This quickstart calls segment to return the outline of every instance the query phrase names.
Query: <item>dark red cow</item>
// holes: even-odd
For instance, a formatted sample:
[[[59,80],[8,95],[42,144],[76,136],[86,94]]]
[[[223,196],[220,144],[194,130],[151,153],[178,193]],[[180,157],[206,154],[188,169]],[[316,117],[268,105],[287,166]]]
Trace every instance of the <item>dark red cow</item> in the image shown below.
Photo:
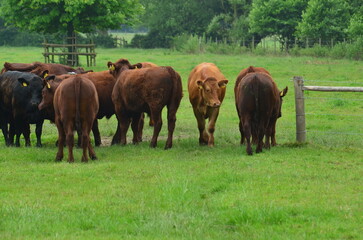
[[[188,79],[188,86],[189,98],[192,105],[194,114],[197,120],[199,132],[199,144],[202,145],[214,146],[214,136],[215,126],[219,113],[220,107],[224,98],[228,81],[215,64],[211,63],[201,63],[194,68],[191,72]],[[207,118],[209,120],[207,129],[205,128]]]
[[[0,75],[0,121],[5,141],[8,146],[14,144],[14,135],[16,135],[16,140],[15,145],[20,147],[20,135],[23,134],[26,142],[26,146],[30,146],[30,128],[29,124],[36,124],[36,130],[37,142],[36,146],[41,147],[41,140],[42,126],[44,121],[43,117],[38,109],[38,105],[41,100],[41,90],[43,85],[42,80],[39,76],[31,73],[24,73],[16,71],[9,71]],[[9,124],[10,129],[7,128]]]
[[[258,139],[257,144],[256,153],[262,152],[263,142],[263,138],[266,134],[266,139],[275,134],[275,125],[277,120],[281,115],[282,98],[286,95],[288,88],[286,87],[283,91],[279,91],[275,83],[272,79],[270,75],[263,73],[250,73],[241,79],[235,89],[236,106],[240,121],[241,143],[245,137],[247,141],[246,151],[248,155],[252,155],[251,141],[250,140],[253,132],[255,132]],[[265,147],[267,148],[271,147],[269,141],[266,141]]]
[[[165,149],[172,148],[172,138],[175,126],[176,118],[176,113],[182,97],[182,85],[180,75],[170,67],[159,67],[143,68],[135,70],[127,70],[134,67],[125,59],[121,59],[115,63],[108,62],[109,70],[117,79],[112,95],[112,99],[115,106],[116,115],[120,124],[121,140],[121,144],[126,144],[126,133],[131,121],[131,125],[134,135],[133,140],[134,144],[140,141],[139,135],[139,129],[140,119],[143,112],[149,113],[154,123],[154,131],[150,146],[155,148],[157,144],[157,140],[162,124],[161,112],[165,105],[168,109],[167,120],[168,118],[168,136]]]
[[[55,120],[58,130],[58,142],[61,143],[65,141],[68,148],[68,162],[74,162],[73,152],[74,138],[73,132],[76,130],[81,132],[82,140],[81,142],[83,150],[82,158],[82,162],[87,162],[88,160],[87,149],[92,160],[97,158],[91,143],[89,135],[96,116],[99,109],[99,103],[96,89],[93,83],[85,77],[75,76],[64,80],[60,83],[55,84],[51,82],[46,82],[46,84],[42,91],[43,100],[39,105],[40,110],[49,107],[53,104],[55,113]],[[56,161],[61,161],[63,158],[63,144],[58,144],[58,151],[56,157]]]
[[[43,72],[47,70],[50,74],[58,75],[70,73],[68,72],[83,73],[89,72],[90,71],[86,71],[82,68],[77,68],[75,69],[71,67],[61,64],[48,63],[34,62],[29,64],[23,63],[12,63],[5,62],[4,67],[1,72],[11,71],[30,72],[42,77]]]
[[[112,92],[114,86],[116,81],[112,74],[109,73],[109,71],[103,71],[101,72],[89,72],[84,74],[78,75],[84,77],[85,77],[92,81],[96,88],[99,101],[99,110],[97,114],[97,118],[93,126],[92,131],[94,136],[95,146],[100,146],[101,142],[101,136],[99,131],[97,119],[101,119],[104,117],[109,118],[115,113],[114,106],[111,98]],[[60,82],[64,79],[70,78],[76,75],[64,74],[59,76],[52,75],[48,76],[46,80],[53,80],[56,82]],[[119,137],[119,126],[117,126],[117,130],[112,140],[113,145],[120,142]]]
[[[235,96],[237,96],[236,94],[236,90],[239,83],[242,79],[244,77],[248,74],[258,72],[267,74],[271,76],[270,72],[264,68],[262,67],[258,67],[250,66],[246,68],[241,70],[237,77],[234,88]],[[257,144],[258,140],[257,134],[258,133],[252,132],[252,142],[253,144]],[[244,138],[240,139],[242,140],[241,144],[243,144]],[[269,139],[266,139],[266,141],[269,141]],[[236,105],[237,107],[237,103],[236,101]],[[238,108],[237,111],[238,113]],[[241,129],[241,126],[240,127]]]

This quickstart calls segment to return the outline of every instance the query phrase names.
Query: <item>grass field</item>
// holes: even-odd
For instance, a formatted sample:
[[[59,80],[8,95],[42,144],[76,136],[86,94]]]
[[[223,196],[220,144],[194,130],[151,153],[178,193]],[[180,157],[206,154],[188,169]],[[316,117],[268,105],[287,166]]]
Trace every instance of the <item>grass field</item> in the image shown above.
[[[307,144],[300,145],[295,143],[295,109],[292,76],[301,76],[309,80],[306,85],[363,86],[363,63],[345,60],[241,55],[187,55],[165,50],[115,49],[97,49],[97,67],[91,67],[96,71],[106,70],[106,62],[128,57],[131,63],[150,61],[160,65],[170,65],[181,74],[184,94],[178,113],[173,148],[167,151],[163,150],[166,138],[166,124],[165,117],[157,149],[148,148],[153,129],[145,125],[144,140],[140,145],[108,146],[117,124],[115,118],[101,120],[100,129],[103,139],[103,145],[95,149],[99,159],[85,164],[80,164],[81,150],[75,149],[75,164],[55,163],[57,129],[47,121],[44,126],[43,148],[30,147],[10,148],[5,147],[4,140],[0,137],[0,239],[363,239],[363,188],[363,146],[362,133],[363,95],[355,93],[326,93],[312,92],[306,93],[307,131]],[[270,71],[280,89],[288,85],[289,91],[284,100],[282,118],[278,120],[276,136],[279,146],[252,156],[246,156],[245,146],[239,146],[238,120],[234,104],[233,90],[235,79],[240,70],[250,65],[263,66]],[[215,148],[199,147],[197,126],[188,98],[186,84],[189,73],[193,67],[202,62],[214,62],[229,80],[226,97],[222,105],[215,132]],[[10,48],[0,47],[0,62],[25,62],[42,61],[41,48]],[[34,127],[31,141],[35,145]]]

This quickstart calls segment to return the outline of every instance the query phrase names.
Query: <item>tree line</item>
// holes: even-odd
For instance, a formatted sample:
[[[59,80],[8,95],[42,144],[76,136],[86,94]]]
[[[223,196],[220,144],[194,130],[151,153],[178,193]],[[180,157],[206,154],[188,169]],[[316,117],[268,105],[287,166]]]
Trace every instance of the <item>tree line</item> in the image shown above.
[[[258,42],[267,37],[271,36],[276,37],[283,47],[295,44],[294,39],[332,39],[339,42],[345,39],[355,40],[363,36],[363,5],[360,0],[235,0],[126,0],[122,1],[106,0],[91,0],[87,1],[77,0],[70,1],[60,0],[0,0],[0,33],[12,29],[19,29],[44,34],[57,34],[62,33],[69,36],[73,32],[79,32],[89,34],[105,34],[110,29],[118,29],[122,26],[132,26],[148,28],[147,35],[137,35],[131,43],[135,46],[146,48],[171,47],[175,38],[185,34],[190,35],[204,36],[212,39],[223,39],[227,42],[240,42],[244,39],[254,39]],[[0,36],[0,45],[2,40]]]

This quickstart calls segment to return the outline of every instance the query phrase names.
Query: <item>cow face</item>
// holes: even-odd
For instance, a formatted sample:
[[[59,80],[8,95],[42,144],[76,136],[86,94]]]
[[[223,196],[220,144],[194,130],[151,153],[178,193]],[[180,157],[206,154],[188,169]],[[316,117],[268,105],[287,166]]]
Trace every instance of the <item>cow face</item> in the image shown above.
[[[56,86],[54,82],[55,77],[53,74],[52,76],[46,77],[43,82],[44,88],[43,86],[42,93],[42,100],[38,107],[40,111],[41,110],[46,109],[46,108],[53,107],[53,101],[54,95],[56,88]]]
[[[286,88],[281,91],[280,94],[280,98],[278,102],[278,117],[279,119],[282,115],[281,110],[283,101],[283,97],[287,94],[288,88],[287,86]]]
[[[205,104],[210,107],[218,107],[222,104],[221,103],[220,99],[221,89],[226,87],[226,85],[228,82],[228,80],[223,80],[217,81],[214,77],[210,77],[203,81],[199,80],[196,82],[201,92],[201,94]]]
[[[38,106],[41,100],[42,79],[34,74],[26,73],[22,73],[17,79],[17,84],[14,90],[13,97],[13,101],[14,109],[20,113],[21,109],[25,112],[26,116],[30,123],[36,123],[42,119],[41,115],[38,109]],[[14,113],[17,114],[17,112]]]
[[[135,69],[136,67],[136,65],[131,65],[129,61],[126,59],[121,59],[116,62],[117,63],[108,62],[107,65],[111,75],[112,75],[117,79],[120,74],[125,70],[130,69]]]

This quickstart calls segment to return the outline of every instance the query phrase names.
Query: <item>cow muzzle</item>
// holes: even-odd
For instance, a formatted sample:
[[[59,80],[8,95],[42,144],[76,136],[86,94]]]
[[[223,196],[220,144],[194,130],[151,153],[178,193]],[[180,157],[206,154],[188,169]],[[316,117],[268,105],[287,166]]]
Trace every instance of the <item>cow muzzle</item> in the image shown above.
[[[220,107],[221,103],[222,102],[217,101],[219,102],[215,102],[208,104],[209,106],[215,108]]]

